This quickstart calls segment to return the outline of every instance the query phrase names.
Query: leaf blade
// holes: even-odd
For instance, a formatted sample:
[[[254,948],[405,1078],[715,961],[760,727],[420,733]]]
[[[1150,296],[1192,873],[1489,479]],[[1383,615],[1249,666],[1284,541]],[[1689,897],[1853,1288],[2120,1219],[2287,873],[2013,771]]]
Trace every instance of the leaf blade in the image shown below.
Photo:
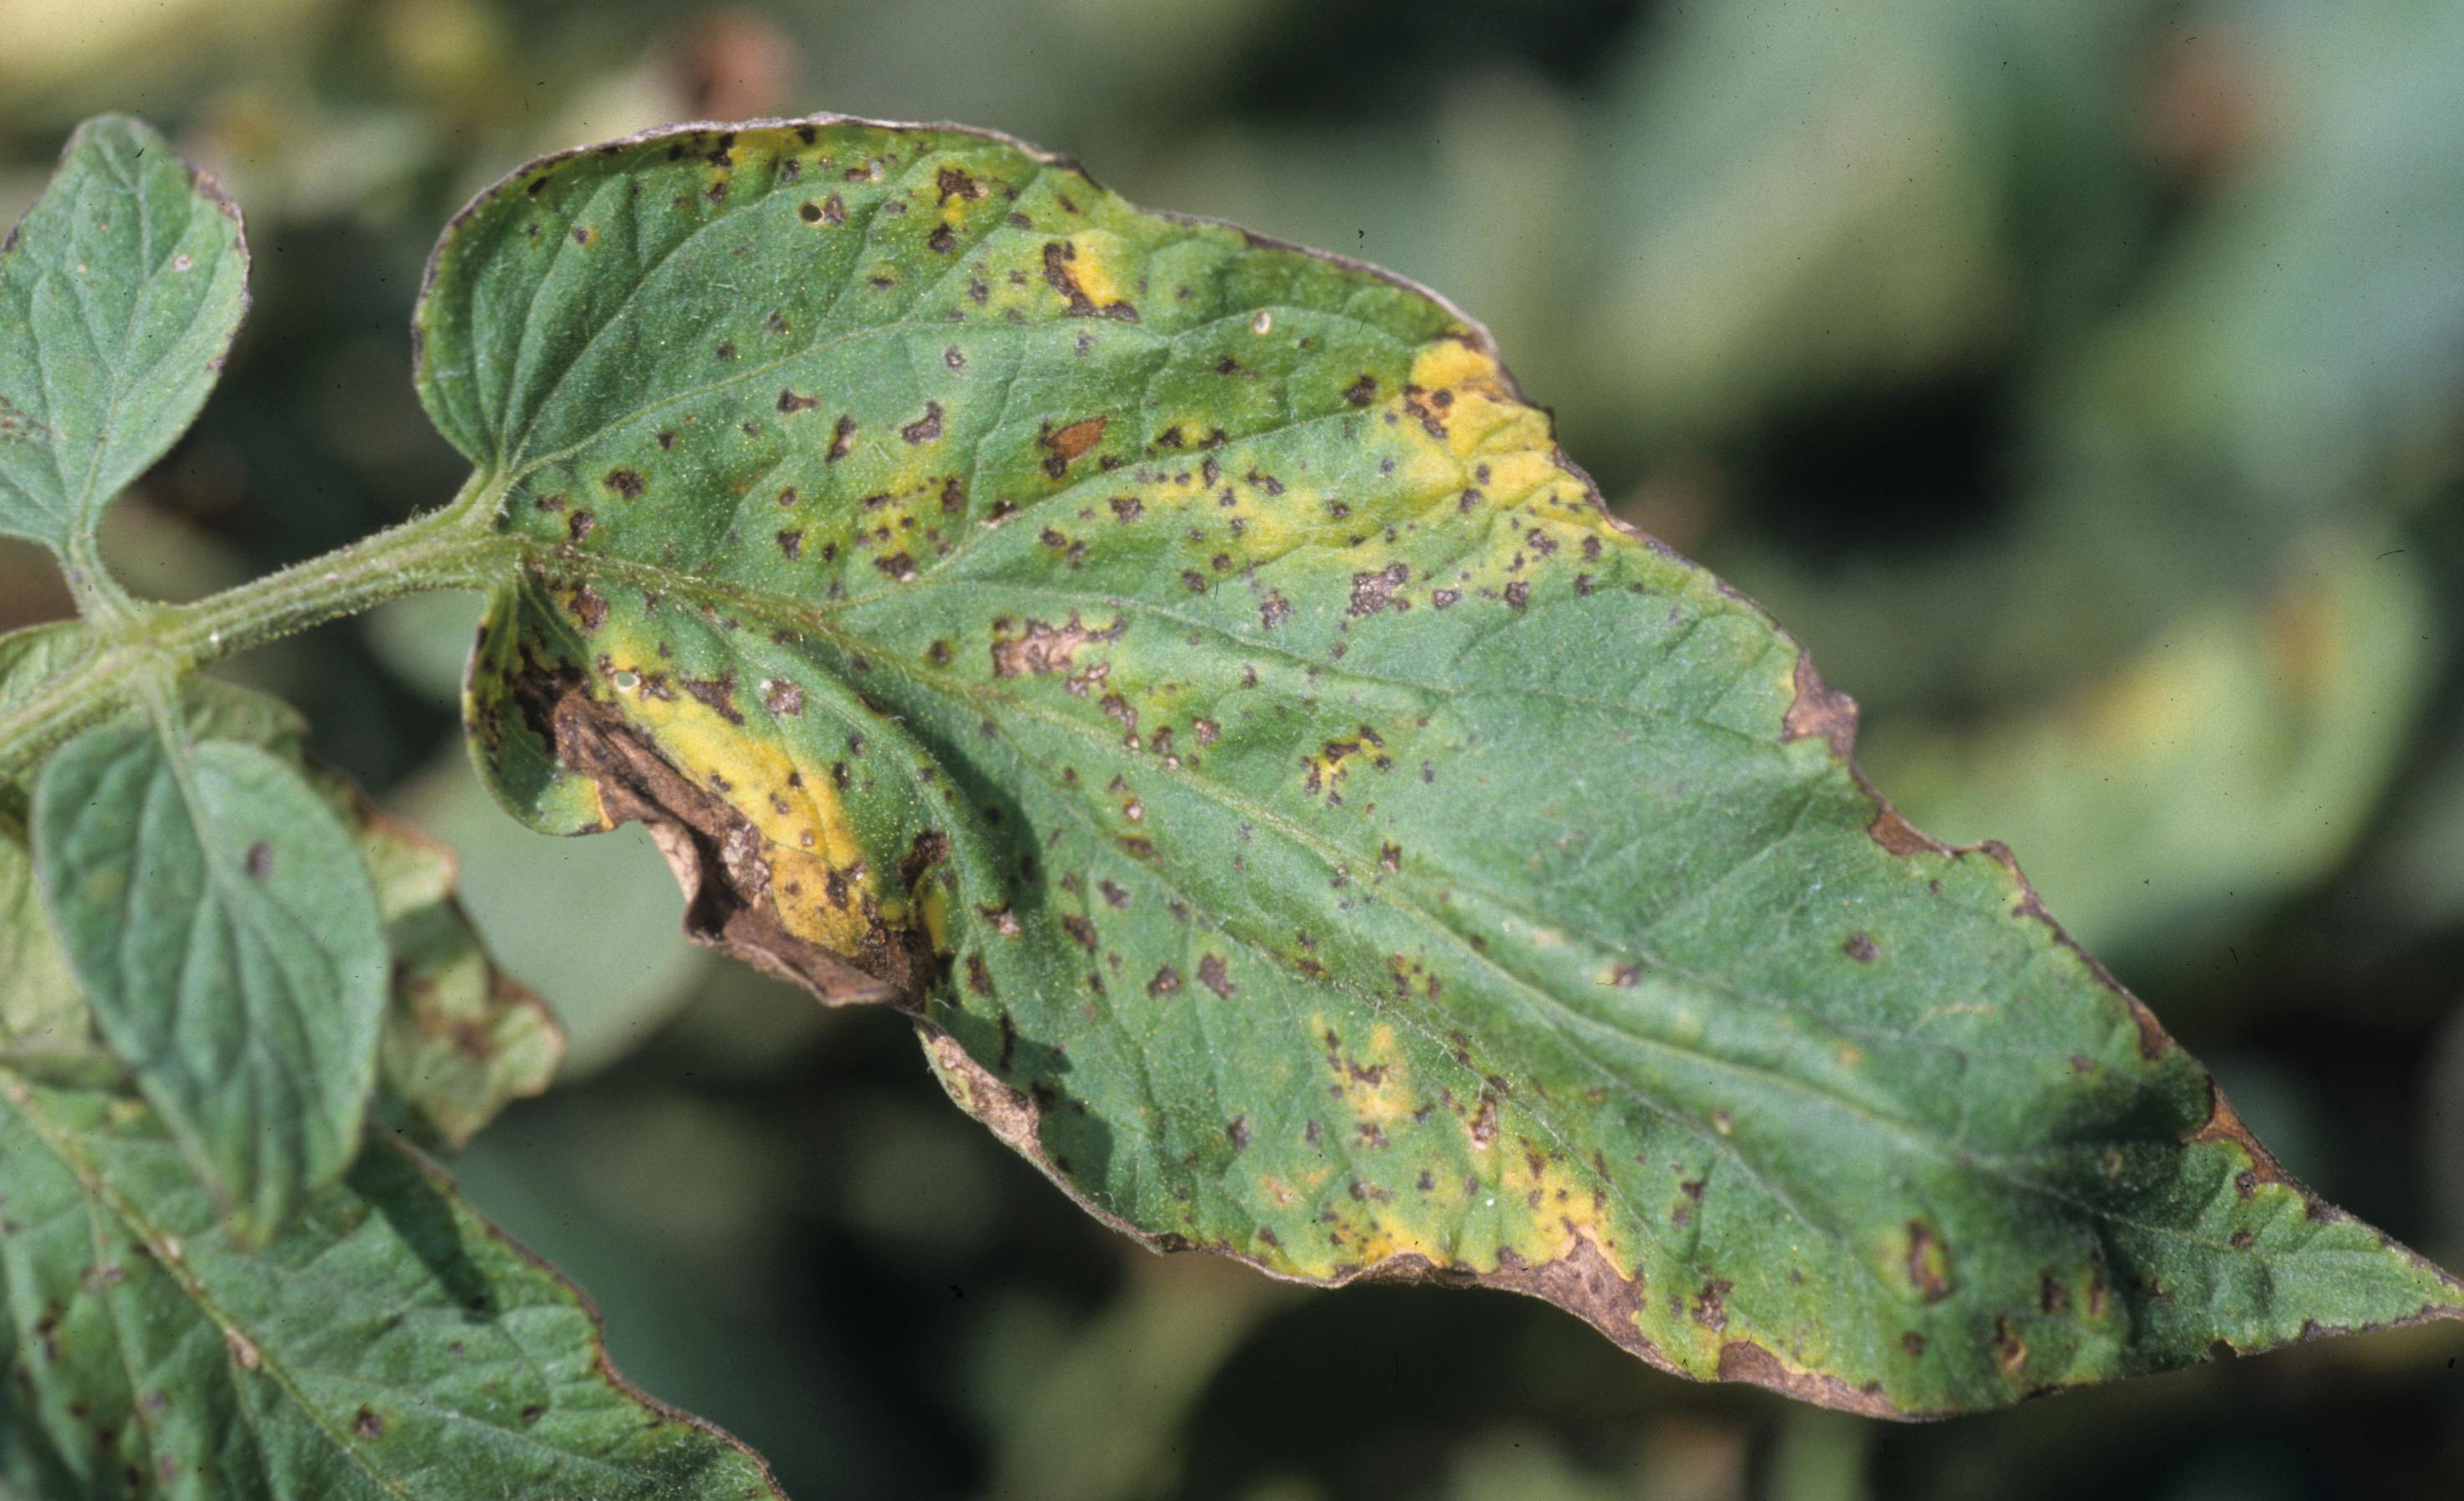
[[[382,812],[357,787],[305,755],[306,722],[280,702],[209,676],[182,685],[183,733],[192,739],[232,739],[257,746],[300,772],[351,830],[373,881],[391,953],[391,975],[380,1058],[384,1090],[430,1140],[456,1151],[507,1103],[543,1092],[563,1052],[562,1031],[543,1003],[498,967],[485,950],[455,894],[457,866],[449,849]],[[20,832],[0,828],[0,1038],[20,1070],[55,1083],[46,1057],[70,1070],[113,1069],[95,1044],[88,1004],[42,909],[30,851]],[[79,623],[62,622],[0,635],[0,707],[77,672],[91,647],[92,632]],[[13,826],[25,819],[26,788],[0,784],[0,813]]]
[[[682,129],[532,164],[472,205],[440,244],[421,313],[423,394],[446,433],[508,485],[503,527],[530,539],[533,562],[494,606],[472,673],[467,712],[481,770],[517,816],[558,832],[649,822],[690,894],[693,933],[837,1002],[894,999],[923,1010],[929,1056],[957,1097],[1093,1211],[1158,1246],[1216,1248],[1307,1281],[1409,1275],[1504,1286],[1558,1301],[1657,1363],[1886,1416],[1954,1411],[2334,1329],[2455,1313],[2453,1280],[2309,1197],[2240,1129],[2205,1073],[2046,916],[2003,850],[1949,850],[1909,828],[1853,768],[1854,705],[1823,686],[1792,638],[1703,569],[1616,524],[1468,319],[1383,273],[1125,205],[1066,164],[990,135],[824,119],[732,131]]]
[[[187,427],[214,384],[247,305],[247,252],[239,213],[209,178],[180,161],[152,127],[127,117],[103,115],[77,127],[56,175],[0,249],[0,533],[42,542],[67,560],[89,543],[102,506],[163,453]]]
[[[52,756],[35,783],[32,814],[34,864],[49,914],[106,1044],[130,1069],[200,1171],[224,1198],[235,1234],[260,1243],[305,1194],[337,1179],[354,1157],[375,1080],[380,1020],[387,997],[388,960],[373,886],[347,830],[297,769],[256,745],[227,739],[177,746],[147,725],[114,724],[89,731]]]

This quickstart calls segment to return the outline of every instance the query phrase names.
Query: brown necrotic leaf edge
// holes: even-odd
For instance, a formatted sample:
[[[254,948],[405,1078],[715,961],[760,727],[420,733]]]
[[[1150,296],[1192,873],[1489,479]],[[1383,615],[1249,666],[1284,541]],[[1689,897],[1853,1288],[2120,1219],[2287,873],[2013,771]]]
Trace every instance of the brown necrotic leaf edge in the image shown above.
[[[590,698],[578,677],[534,674],[516,681],[515,692],[524,713],[544,734],[561,762],[595,783],[610,824],[638,821],[646,827],[688,898],[684,925],[688,937],[805,990],[828,1004],[896,1004],[918,1006],[937,977],[938,963],[921,929],[889,923],[868,903],[871,920],[852,962],[791,935],[780,918],[757,830],[726,801],[691,782],[640,739],[611,706]]]
[[[977,1062],[954,1037],[921,1014],[939,966],[918,932],[877,930],[860,967],[793,938],[779,922],[758,857],[729,858],[746,825],[718,799],[693,785],[612,715],[592,704],[577,681],[539,677],[517,686],[530,718],[561,760],[598,782],[611,821],[639,820],[650,829],[688,897],[687,936],[804,988],[827,1004],[887,1003],[910,1014],[950,1095],[1097,1221],[1158,1252],[1200,1250],[1241,1261],[1279,1280],[1331,1288],[1361,1282],[1415,1282],[1497,1289],[1537,1298],[1570,1312],[1648,1364],[1693,1380],[1639,1330],[1641,1282],[1621,1277],[1588,1239],[1551,1262],[1528,1263],[1510,1253],[1494,1272],[1446,1266],[1411,1252],[1320,1278],[1285,1273],[1227,1245],[1199,1245],[1175,1232],[1149,1232],[1117,1217],[1059,1172],[1041,1143],[1041,1107]],[[1991,860],[2012,885],[2013,915],[2036,919],[2129,1009],[2150,1060],[2178,1046],[2150,1010],[2052,918],[2008,848],[1996,840],[1954,847],[1916,828],[1867,778],[1855,759],[1858,705],[1821,678],[1802,646],[1758,603],[1721,581],[1717,586],[1797,648],[1793,700],[1784,716],[1780,741],[1819,739],[1874,806],[1868,835],[1892,855]],[[1074,156],[1045,150],[1001,131],[953,123],[899,121],[830,113],[803,117],[678,123],[533,159],[482,191],[453,217],[426,266],[421,299],[432,289],[450,235],[492,199],[562,162],[662,142],[733,132],[843,126],[947,133],[997,143],[1103,190]],[[1612,513],[1595,480],[1554,442],[1554,411],[1526,396],[1485,326],[1434,288],[1358,258],[1279,240],[1211,216],[1144,210],[1175,222],[1230,229],[1254,248],[1302,254],[1365,275],[1435,303],[1462,324],[1472,346],[1494,361],[1507,391],[1548,421],[1554,459],[1609,522],[1644,546],[1692,569],[1702,565]],[[1722,1346],[1716,1378],[1758,1385],[1825,1407],[1888,1420],[1932,1421],[1957,1413],[1895,1407],[1877,1388],[1790,1366],[1776,1352],[1742,1337]],[[2249,1132],[2212,1079],[2211,1115],[2184,1143],[2227,1141],[2246,1153],[2255,1181],[2284,1184],[2301,1195],[2313,1221],[2346,1218],[2299,1181]],[[2359,1333],[2464,1317],[2464,1310],[2431,1306],[2410,1316],[2341,1332]],[[2464,1283],[2407,1249],[2406,1253],[2464,1296]],[[414,320],[415,365],[426,359]],[[2027,1394],[2034,1398],[2066,1388],[2050,1383]]]

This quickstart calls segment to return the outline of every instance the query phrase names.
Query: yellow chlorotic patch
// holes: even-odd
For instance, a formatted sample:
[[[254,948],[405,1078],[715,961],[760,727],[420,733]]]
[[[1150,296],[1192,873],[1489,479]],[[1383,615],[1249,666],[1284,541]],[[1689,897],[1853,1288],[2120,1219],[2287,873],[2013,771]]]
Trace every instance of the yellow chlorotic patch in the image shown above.
[[[1407,1119],[1417,1107],[1411,1089],[1411,1076],[1404,1063],[1392,1026],[1380,1024],[1373,1031],[1367,1048],[1355,1055],[1347,1049],[1340,1054],[1337,1067],[1341,1075],[1337,1082],[1340,1102],[1356,1122],[1382,1127],[1396,1125]]]
[[[606,810],[604,796],[597,784],[586,779],[574,778],[579,786],[579,795],[586,801],[592,815],[603,831],[614,828],[615,823]]]
[[[1409,434],[1400,447],[1394,482],[1397,493],[1413,497],[1418,509],[1426,510],[1441,504],[1451,507],[1465,487],[1467,476],[1465,464],[1445,446],[1431,440],[1416,423],[1404,429],[1399,423],[1397,430]]]
[[[1322,532],[1332,529],[1322,496],[1297,487],[1281,496],[1269,497],[1263,488],[1243,481],[1232,484],[1236,498],[1234,506],[1214,508],[1214,519],[1226,524],[1238,519],[1242,527],[1239,559],[1245,565],[1263,565],[1316,540]]]
[[[1544,492],[1556,483],[1569,479],[1551,453],[1538,449],[1519,449],[1507,452],[1480,455],[1490,475],[1483,491],[1497,504],[1510,504]]]
[[[1366,1267],[1399,1256],[1417,1255],[1436,1266],[1451,1266],[1457,1261],[1458,1240],[1455,1233],[1428,1226],[1402,1225],[1392,1214],[1380,1213],[1356,1227],[1348,1227],[1347,1245],[1339,1248],[1342,1261]]]
[[[1392,407],[1412,445],[1406,474],[1417,488],[1452,493],[1475,487],[1490,508],[1520,508],[1551,532],[1553,542],[1579,545],[1586,536],[1619,542],[1625,538],[1591,499],[1586,486],[1561,464],[1546,414],[1516,397],[1494,357],[1460,340],[1444,339],[1423,346],[1414,358],[1410,389],[1397,396]]]
[[[1118,258],[1123,248],[1118,238],[1109,232],[1091,232],[1075,236],[1069,241],[1076,254],[1067,263],[1067,272],[1087,298],[1100,308],[1129,300],[1119,283]]]
[[[1461,339],[1446,338],[1434,341],[1417,352],[1411,374],[1413,384],[1428,390],[1460,387],[1479,383],[1494,387],[1502,386],[1501,370],[1495,359]]]
[[[1576,1171],[1566,1162],[1541,1154],[1527,1143],[1518,1142],[1502,1153],[1502,1171],[1496,1187],[1501,1207],[1514,1207],[1529,1218],[1528,1233],[1506,1242],[1528,1260],[1547,1259],[1573,1249],[1576,1236],[1589,1236],[1622,1272],[1626,1269],[1611,1240],[1604,1220],[1604,1193],[1587,1174]]]
[[[1327,1278],[1399,1257],[1419,1256],[1433,1265],[1494,1272],[1508,1253],[1531,1266],[1576,1254],[1587,1242],[1619,1276],[1632,1276],[1601,1186],[1582,1165],[1539,1148],[1509,1117],[1501,1133],[1496,1104],[1484,1096],[1467,1156],[1437,1150],[1438,1134],[1414,1130],[1420,1114],[1402,1040],[1392,1025],[1377,1023],[1354,1043],[1342,1039],[1320,1014],[1309,1019],[1310,1031],[1326,1041],[1328,1064],[1336,1076],[1334,1094],[1350,1117],[1328,1129],[1344,1134],[1357,1171],[1367,1163],[1353,1137],[1402,1155],[1410,1186],[1347,1179],[1338,1168],[1317,1167],[1301,1174],[1299,1189],[1272,1174],[1259,1179],[1266,1211],[1307,1210],[1308,1229],[1298,1237],[1287,1231],[1258,1252],[1271,1265],[1299,1275]]]
[[[618,671],[630,676],[635,685],[619,695],[629,716],[681,775],[724,798],[760,838],[772,894],[781,923],[790,933],[833,953],[852,957],[871,925],[864,901],[876,891],[863,847],[835,791],[828,767],[806,767],[794,761],[774,737],[762,729],[732,720],[671,674],[644,670],[614,656]],[[901,914],[885,902],[876,909],[883,920],[894,921]]]
[[[1444,443],[1458,458],[1467,458],[1484,452],[1547,451],[1552,447],[1545,415],[1512,396],[1499,364],[1489,355],[1457,340],[1441,340],[1423,347],[1415,358],[1410,383],[1420,394],[1404,396],[1407,411],[1415,407],[1437,417],[1445,430]]]
[[[1507,1250],[1526,1265],[1541,1265],[1573,1255],[1587,1242],[1620,1278],[1632,1278],[1632,1268],[1609,1224],[1602,1195],[1586,1176],[1520,1147],[1504,1152],[1500,1177],[1466,1202],[1457,1188],[1464,1181],[1458,1172],[1436,1173],[1431,1191],[1359,1202],[1337,1195],[1316,1221],[1326,1231],[1324,1244],[1303,1250],[1284,1246],[1272,1260],[1300,1275],[1326,1276],[1401,1256],[1419,1256],[1433,1265],[1486,1272],[1498,1269]],[[1475,1215],[1493,1224],[1494,1229],[1475,1229]]]
[[[934,471],[915,451],[917,445],[907,445],[894,461],[884,468],[876,457],[871,468],[854,476],[854,484],[867,494],[886,494],[899,498],[910,506],[928,497],[936,500],[944,475]]]

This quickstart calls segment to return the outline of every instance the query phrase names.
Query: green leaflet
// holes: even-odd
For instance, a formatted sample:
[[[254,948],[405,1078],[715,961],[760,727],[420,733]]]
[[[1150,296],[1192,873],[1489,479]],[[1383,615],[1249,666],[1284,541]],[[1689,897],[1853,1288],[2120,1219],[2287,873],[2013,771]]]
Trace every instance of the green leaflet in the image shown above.
[[[445,1146],[458,1148],[508,1101],[544,1090],[561,1054],[562,1035],[541,1002],[492,964],[455,896],[453,857],[442,846],[381,812],[346,780],[306,759],[304,721],[285,704],[202,675],[183,685],[182,711],[189,738],[241,739],[301,770],[321,799],[350,828],[372,879],[391,958],[379,1074],[400,1119]],[[0,836],[0,1040],[19,1065],[50,1076],[62,1069],[89,1076],[109,1060],[97,1052],[88,1007],[40,905],[28,850],[14,839]],[[90,633],[77,623],[59,623],[0,636],[0,709],[78,667],[85,658]],[[23,814],[22,791],[0,786],[0,811]]]
[[[2328,1332],[2457,1313],[2464,1292],[2445,1274],[2307,1194],[2243,1130],[2204,1071],[2050,919],[1999,846],[1952,850],[1909,828],[1852,767],[1853,711],[1770,620],[1702,569],[1613,521],[1467,319],[1384,273],[1127,206],[1067,163],[974,132],[817,121],[666,132],[533,163],[473,203],[440,243],[417,319],[428,409],[503,496],[501,525],[528,545],[476,649],[467,704],[475,755],[499,798],[533,826],[570,833],[645,819],[689,890],[693,933],[835,1001],[891,1000],[913,1010],[950,1093],[1097,1214],[1159,1247],[1218,1249],[1292,1278],[1472,1281],[1551,1298],[1657,1364],[1885,1416],[1946,1413]]]
[[[33,798],[33,864],[55,929],[92,1007],[96,1026],[223,1202],[235,1233],[260,1243],[307,1194],[338,1179],[355,1156],[372,1090],[389,964],[375,893],[350,832],[297,767],[258,745],[222,739],[174,743],[149,724],[110,724],[84,733],[46,762]]]
[[[578,1293],[479,1222],[400,1149],[382,1142],[361,1156],[346,1184],[313,1193],[262,1252],[245,1251],[215,1231],[212,1202],[153,1115],[130,1099],[28,1089],[22,1072],[0,1086],[0,1298],[15,1320],[9,1422],[30,1426],[32,1443],[9,1442],[6,1462],[50,1477],[33,1495],[195,1495],[462,1494],[455,1478],[480,1475],[500,1491],[577,1474],[615,1495],[770,1495],[757,1463],[723,1440],[640,1400],[598,1363],[596,1334]],[[183,695],[187,733],[229,735],[307,775],[315,801],[346,820],[374,882],[393,959],[381,1060],[385,1091],[407,1124],[456,1146],[510,1097],[544,1088],[560,1040],[542,1006],[488,964],[451,895],[451,860],[438,848],[378,813],[341,779],[299,761],[300,721],[278,702],[198,678]],[[0,838],[0,1013],[11,1057],[61,1079],[114,1074],[93,1043],[88,1006],[34,898],[31,859],[15,840]],[[81,659],[81,628],[61,625],[0,637],[0,703]],[[356,1342],[406,1302],[421,1307],[421,1333]],[[474,1336],[464,1300],[485,1290],[494,1325]],[[402,1429],[385,1399],[417,1384],[421,1400]],[[354,1324],[335,1303],[337,1287],[368,1301]],[[316,1380],[291,1380],[285,1365],[314,1359]],[[132,1390],[130,1369],[153,1373],[153,1390]],[[313,1258],[330,1278],[296,1275]]]
[[[543,1088],[561,1042],[542,1006],[491,967],[451,896],[451,859],[303,759],[299,718],[278,702],[195,678],[154,724],[105,723],[55,751],[33,787],[0,785],[0,1301],[13,1332],[0,1418],[0,1490],[36,1494],[297,1497],[527,1494],[738,1498],[776,1495],[759,1463],[723,1435],[650,1402],[613,1375],[581,1294],[462,1207],[440,1177],[388,1139],[362,1149],[362,1126],[379,1077],[398,1117],[422,1134],[457,1145],[510,1097]],[[93,520],[105,499],[175,439],[210,385],[245,298],[235,214],[136,122],[105,119],[79,130],[61,173],[0,264],[0,530],[51,543],[92,607],[118,597],[90,568]],[[77,682],[127,622],[60,624],[0,636],[0,708]],[[153,1105],[112,1093],[126,1070]],[[107,1088],[50,1090],[35,1077]]]
[[[744,1501],[777,1494],[759,1462],[723,1434],[658,1405],[625,1384],[605,1360],[594,1315],[577,1291],[470,1211],[439,1174],[389,1140],[373,1142],[344,1181],[315,1193],[263,1250],[244,1250],[215,1231],[215,1208],[146,1108],[99,1093],[40,1091],[0,1078],[0,1172],[6,1179],[0,1281],[29,1418],[77,1495],[195,1498],[438,1498],[582,1495],[653,1501]]]
[[[444,848],[377,811],[338,779],[321,773],[319,783],[350,811],[386,923],[391,977],[379,1059],[383,1088],[413,1123],[444,1146],[459,1149],[510,1100],[541,1093],[552,1077],[563,1048],[560,1028],[539,999],[492,964],[452,892],[453,862]],[[46,1063],[88,1074],[104,1061],[95,1050],[88,1006],[41,910],[31,860],[21,846],[0,839],[0,1042],[19,1066],[41,1070]]]
[[[247,306],[248,259],[238,211],[208,178],[178,159],[152,127],[125,117],[104,116],[78,128],[49,188],[10,234],[0,256],[0,533],[41,541],[79,567],[102,506],[170,446],[203,406]]]

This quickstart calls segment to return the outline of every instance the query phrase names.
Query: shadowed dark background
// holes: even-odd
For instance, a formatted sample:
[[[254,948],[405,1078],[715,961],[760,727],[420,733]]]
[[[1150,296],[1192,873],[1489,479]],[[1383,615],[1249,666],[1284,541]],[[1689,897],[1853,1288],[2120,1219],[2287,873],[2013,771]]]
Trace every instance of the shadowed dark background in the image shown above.
[[[433,232],[469,193],[533,154],[673,120],[832,111],[991,124],[1070,152],[1130,197],[1376,260],[1429,282],[1482,318],[1617,509],[1763,600],[1865,708],[1865,767],[1932,833],[2012,843],[2052,909],[2216,1070],[2252,1125],[2317,1189],[2453,1266],[2464,1251],[2464,6],[2268,0],[829,0],[709,9],[643,0],[0,0],[0,216],[14,218],[77,117],[106,107],[145,113],[221,176],[251,216],[256,311],[199,428],[113,515],[107,552],[141,591],[187,598],[349,540],[450,496],[461,475],[408,386],[407,313]],[[2419,1330],[2300,1349],[1923,1428],[1877,1424],[1657,1375],[1538,1303],[1427,1289],[1307,1292],[1202,1257],[1152,1258],[1094,1225],[942,1099],[897,1018],[821,1011],[681,942],[676,894],[642,837],[545,841],[495,812],[461,759],[452,700],[473,599],[404,603],[238,664],[316,719],[319,751],[463,852],[465,892],[502,959],[560,1008],[574,1041],[565,1085],[508,1114],[457,1166],[474,1200],[593,1292],[627,1373],[763,1450],[800,1497],[1832,1501],[1868,1497],[2453,1497],[2464,1490],[2464,1328]],[[68,607],[41,557],[0,550],[0,629]]]

